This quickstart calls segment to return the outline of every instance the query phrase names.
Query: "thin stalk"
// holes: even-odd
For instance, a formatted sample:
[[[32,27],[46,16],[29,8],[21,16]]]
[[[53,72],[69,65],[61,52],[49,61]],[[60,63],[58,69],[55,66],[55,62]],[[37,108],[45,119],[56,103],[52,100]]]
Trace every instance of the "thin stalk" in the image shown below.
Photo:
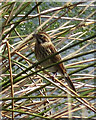
[[[39,25],[41,25],[41,15],[37,16],[39,17]],[[38,5],[37,7],[37,11],[39,15],[40,14],[40,10]],[[36,4],[38,4],[38,1],[36,0]],[[41,30],[42,30],[42,29],[41,28]]]
[[[37,98],[68,98],[68,96],[66,95],[60,95],[62,96],[58,95],[49,95],[45,96],[39,95],[37,96],[28,96],[16,97],[1,98],[3,99],[0,98],[0,101],[13,100],[13,99],[16,100],[26,99]],[[85,96],[81,95],[79,96],[71,96],[71,98],[94,98],[95,100],[96,96]],[[94,91],[95,91],[95,90],[94,89]]]
[[[48,118],[35,113],[25,112],[22,110],[15,110],[3,108],[2,110],[6,111],[15,112],[19,113],[26,114],[37,117],[42,118],[48,119]]]
[[[9,62],[10,74],[11,87],[11,97],[14,97],[14,93],[13,82],[12,70],[11,59],[10,50],[8,40],[6,43],[8,50],[8,54]],[[14,98],[12,101],[12,110],[15,110],[14,109]],[[14,119],[14,112],[12,111],[12,119]]]

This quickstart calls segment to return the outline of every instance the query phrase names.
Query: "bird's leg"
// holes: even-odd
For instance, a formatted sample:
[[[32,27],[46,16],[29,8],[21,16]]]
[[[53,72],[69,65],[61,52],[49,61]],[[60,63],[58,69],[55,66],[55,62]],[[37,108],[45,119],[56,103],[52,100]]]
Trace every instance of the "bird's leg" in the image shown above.
[[[58,70],[54,71],[56,72],[51,72],[53,73],[52,80],[55,82],[54,78],[58,75],[57,74]]]
[[[52,72],[55,77],[57,74],[57,72],[58,70],[54,72]]]

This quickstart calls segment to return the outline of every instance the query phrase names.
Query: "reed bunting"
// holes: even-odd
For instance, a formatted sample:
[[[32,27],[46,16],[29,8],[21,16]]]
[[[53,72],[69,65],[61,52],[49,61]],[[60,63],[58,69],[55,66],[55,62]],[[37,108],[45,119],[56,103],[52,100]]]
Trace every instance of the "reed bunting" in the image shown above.
[[[37,60],[40,61],[44,59],[50,55],[52,55],[52,54],[57,52],[56,48],[55,47],[52,43],[50,37],[47,33],[43,32],[40,32],[36,34],[33,34],[33,38],[37,39],[36,40],[35,47],[35,55]],[[72,90],[76,91],[76,90],[72,82],[72,81],[67,73],[67,72],[63,64],[64,63],[59,63],[61,64],[58,64],[49,68],[48,69],[52,72],[57,72],[64,76],[65,80],[69,86]],[[46,67],[61,60],[61,56],[59,55],[60,54],[56,55],[45,61],[41,63],[41,66]]]

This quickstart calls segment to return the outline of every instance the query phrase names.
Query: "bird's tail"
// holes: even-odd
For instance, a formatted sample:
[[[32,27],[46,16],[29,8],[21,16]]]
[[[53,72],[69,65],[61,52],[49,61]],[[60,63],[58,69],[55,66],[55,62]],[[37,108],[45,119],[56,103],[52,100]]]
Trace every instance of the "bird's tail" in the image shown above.
[[[72,81],[67,73],[64,73],[64,76],[65,80],[70,88],[76,92],[76,90],[74,86]]]
[[[70,88],[74,91],[76,92],[76,90],[74,86],[72,81],[67,73],[67,72],[63,64],[61,64],[63,63],[59,64],[59,67],[62,69],[60,69],[63,76],[64,76],[65,80]]]

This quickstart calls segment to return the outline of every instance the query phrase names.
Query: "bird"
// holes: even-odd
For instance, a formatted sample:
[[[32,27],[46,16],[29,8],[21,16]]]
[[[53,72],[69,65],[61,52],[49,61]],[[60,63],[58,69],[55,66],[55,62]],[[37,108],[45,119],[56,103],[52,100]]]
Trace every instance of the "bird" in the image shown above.
[[[39,32],[35,34],[33,34],[33,38],[35,38],[35,55],[38,62],[43,60],[49,56],[57,52],[57,49],[56,48],[51,41],[50,35],[45,32],[41,31],[42,32]],[[57,72],[63,76],[68,85],[72,90],[76,92],[76,90],[71,79],[70,78],[67,72],[66,68],[65,68],[63,63],[59,63],[61,64],[57,64],[47,69],[51,72],[56,73],[57,73]],[[62,61],[60,54],[58,54],[54,56],[41,63],[42,68],[43,67],[46,67],[52,64],[60,61],[61,59]]]

